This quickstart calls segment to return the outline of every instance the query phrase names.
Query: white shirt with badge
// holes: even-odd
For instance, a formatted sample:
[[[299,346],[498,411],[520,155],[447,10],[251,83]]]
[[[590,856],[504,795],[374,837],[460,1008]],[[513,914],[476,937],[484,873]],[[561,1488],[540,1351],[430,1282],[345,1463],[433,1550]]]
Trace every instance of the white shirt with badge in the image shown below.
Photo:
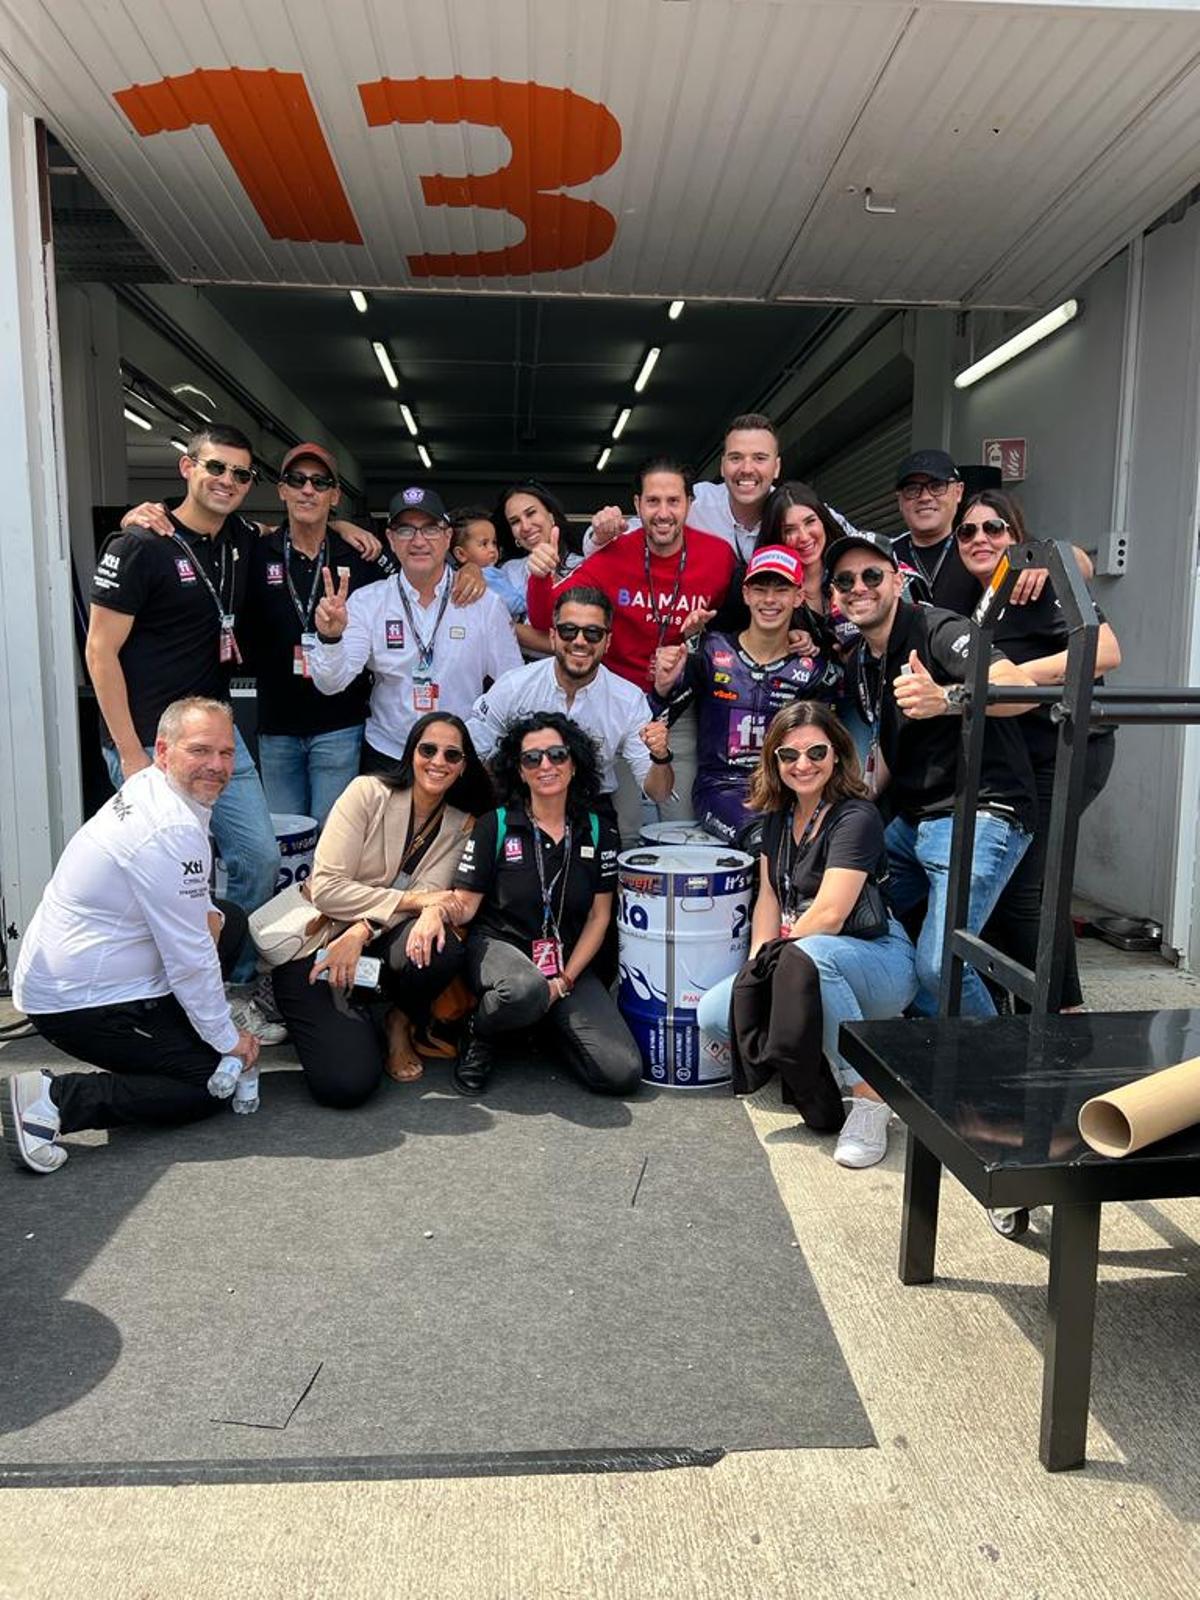
[[[28,1014],[56,1013],[119,1004],[174,994],[201,1038],[223,1054],[235,1048],[239,1037],[225,996],[216,947],[209,928],[211,855],[209,810],[175,789],[162,770],[155,766],[137,772],[69,841],[21,942],[13,983],[14,1000]]]
[[[340,642],[318,642],[308,655],[312,679],[321,692],[331,694],[344,689],[365,666],[374,677],[364,739],[376,750],[398,759],[414,722],[427,711],[444,711],[467,717],[487,678],[496,679],[523,663],[505,604],[489,591],[467,606],[456,605],[449,593],[455,575],[447,568],[428,606],[421,606],[417,591],[402,573],[353,592],[348,599],[348,624]]]
[[[555,659],[551,657],[508,672],[477,700],[467,720],[475,748],[482,758],[489,759],[509,725],[536,711],[560,711],[574,721],[598,743],[602,772],[601,791],[614,793],[618,785],[615,762],[618,755],[627,762],[638,784],[643,786],[651,766],[650,753],[640,737],[640,730],[653,716],[645,693],[601,665],[593,682],[576,690],[570,706],[555,672]]]

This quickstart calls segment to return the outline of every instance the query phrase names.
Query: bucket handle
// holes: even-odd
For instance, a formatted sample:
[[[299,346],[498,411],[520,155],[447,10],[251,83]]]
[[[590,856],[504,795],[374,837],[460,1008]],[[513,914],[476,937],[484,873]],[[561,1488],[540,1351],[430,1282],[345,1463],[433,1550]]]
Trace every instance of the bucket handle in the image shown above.
[[[687,913],[711,911],[715,905],[715,899],[712,895],[704,897],[681,897],[679,904],[681,912]]]

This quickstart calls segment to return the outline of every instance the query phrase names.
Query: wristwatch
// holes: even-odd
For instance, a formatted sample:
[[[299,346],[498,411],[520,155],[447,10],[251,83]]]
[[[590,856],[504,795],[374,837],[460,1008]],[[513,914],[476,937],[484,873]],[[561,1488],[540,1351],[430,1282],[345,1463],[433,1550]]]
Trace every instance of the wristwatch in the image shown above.
[[[960,711],[970,703],[970,693],[966,684],[956,683],[944,686],[947,709],[953,711]]]
[[[650,761],[656,765],[663,765],[670,764],[673,760],[673,751],[668,747],[665,753],[660,756],[650,752]]]

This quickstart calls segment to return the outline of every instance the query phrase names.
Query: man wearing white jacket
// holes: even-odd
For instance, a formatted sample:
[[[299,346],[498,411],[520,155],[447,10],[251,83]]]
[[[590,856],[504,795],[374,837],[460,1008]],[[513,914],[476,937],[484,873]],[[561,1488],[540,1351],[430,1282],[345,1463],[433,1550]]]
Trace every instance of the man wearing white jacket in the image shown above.
[[[69,841],[21,943],[13,984],[14,999],[42,1036],[69,1055],[108,1070],[98,1073],[21,1072],[8,1080],[4,1140],[13,1162],[40,1174],[56,1170],[67,1159],[59,1134],[129,1124],[175,1124],[199,1119],[221,1108],[205,1087],[220,1057],[235,1054],[248,1068],[257,1060],[258,1040],[235,1025],[223,987],[222,969],[229,970],[246,936],[246,917],[231,904],[218,911],[210,899],[210,810],[232,777],[236,747],[230,708],[218,701],[196,697],[173,702],[158,722],[153,765],[137,772]]]

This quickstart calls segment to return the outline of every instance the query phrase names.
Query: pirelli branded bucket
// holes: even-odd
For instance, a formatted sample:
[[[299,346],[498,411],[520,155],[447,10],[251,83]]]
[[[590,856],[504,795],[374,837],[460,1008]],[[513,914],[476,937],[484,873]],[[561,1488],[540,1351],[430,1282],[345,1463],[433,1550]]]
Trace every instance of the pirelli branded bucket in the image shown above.
[[[702,994],[742,965],[748,949],[753,857],[733,849],[712,844],[645,847],[620,854],[618,911],[620,972],[619,1007],[642,1053],[645,1080],[668,1087],[694,1089],[724,1085],[732,1079],[728,1048],[701,1034],[694,1014]]]
[[[281,856],[281,864],[276,886],[278,892],[294,883],[303,882],[310,876],[320,827],[315,818],[300,815],[271,813],[271,818]]]
[[[692,819],[676,820],[643,825],[639,831],[639,840],[642,845],[654,848],[679,845],[701,845],[711,848],[722,843],[706,830],[699,821]]]

